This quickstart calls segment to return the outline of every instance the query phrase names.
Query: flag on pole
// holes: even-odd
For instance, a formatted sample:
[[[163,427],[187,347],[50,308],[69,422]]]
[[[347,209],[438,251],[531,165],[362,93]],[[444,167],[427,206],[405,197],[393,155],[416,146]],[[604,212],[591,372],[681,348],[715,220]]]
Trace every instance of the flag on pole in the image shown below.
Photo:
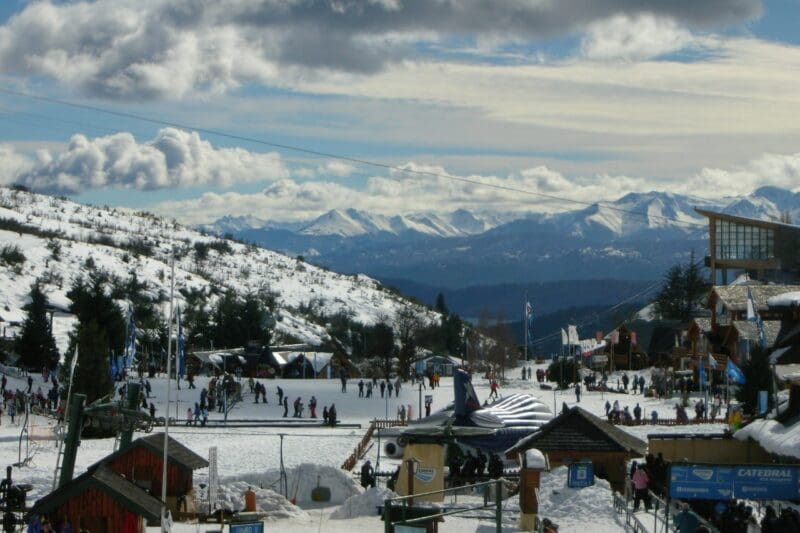
[[[573,325],[568,325],[568,345],[576,345],[580,343],[579,335],[577,331],[577,326]]]
[[[562,346],[564,346],[568,345],[569,341],[567,332],[562,327],[561,332]]]
[[[716,360],[711,353],[708,353],[708,360],[709,368],[713,369],[717,369],[717,362]]]
[[[756,309],[754,303],[751,290],[748,286],[747,293],[747,300],[746,304],[747,310],[747,320],[751,321],[755,321],[757,317]]]
[[[727,362],[726,369],[727,375],[730,380],[738,384],[744,384],[746,380],[744,375],[739,367],[737,367],[729,358]]]
[[[134,359],[136,354],[136,342],[137,332],[133,317],[133,313],[132,306],[129,306],[128,312],[127,337],[125,347],[125,352],[123,360],[123,366],[127,369],[131,368]]]
[[[182,328],[181,319],[180,308],[178,305],[176,309],[177,335],[176,340],[176,354],[178,371],[178,375],[182,377],[186,374],[185,345],[185,341]]]
[[[531,305],[529,301],[526,304],[526,317],[527,337],[528,343],[531,344],[533,337],[533,310]]]
[[[699,360],[699,370],[698,375],[701,388],[707,383],[707,378],[703,363],[703,359],[702,356]]]

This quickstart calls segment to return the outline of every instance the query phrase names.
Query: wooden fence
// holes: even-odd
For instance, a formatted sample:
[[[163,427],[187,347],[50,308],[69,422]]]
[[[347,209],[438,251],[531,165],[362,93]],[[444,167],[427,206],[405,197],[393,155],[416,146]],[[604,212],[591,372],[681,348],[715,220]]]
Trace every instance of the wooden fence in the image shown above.
[[[374,419],[370,424],[361,440],[352,453],[344,462],[341,468],[347,471],[351,471],[359,460],[365,455],[370,446],[375,430],[384,429],[394,427],[406,426],[408,421],[397,419]]]

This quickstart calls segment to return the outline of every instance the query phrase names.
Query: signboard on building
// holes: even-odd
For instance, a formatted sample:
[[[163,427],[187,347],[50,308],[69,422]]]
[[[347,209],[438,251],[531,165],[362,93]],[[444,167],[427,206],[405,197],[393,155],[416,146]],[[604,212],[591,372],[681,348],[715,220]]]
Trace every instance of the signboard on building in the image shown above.
[[[579,462],[570,464],[568,468],[568,487],[573,488],[580,488],[594,485],[594,481],[593,464],[590,462]]]
[[[669,494],[671,498],[688,499],[728,500],[733,498],[756,500],[800,500],[800,467],[792,465],[748,465],[730,466],[708,465],[672,465],[670,469],[669,482]]]

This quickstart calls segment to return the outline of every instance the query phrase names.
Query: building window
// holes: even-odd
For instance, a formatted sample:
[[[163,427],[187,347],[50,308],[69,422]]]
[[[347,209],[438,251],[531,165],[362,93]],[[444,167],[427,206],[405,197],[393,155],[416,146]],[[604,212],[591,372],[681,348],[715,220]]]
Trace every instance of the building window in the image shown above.
[[[717,259],[724,260],[768,260],[774,258],[774,230],[723,220],[715,220],[715,254]]]

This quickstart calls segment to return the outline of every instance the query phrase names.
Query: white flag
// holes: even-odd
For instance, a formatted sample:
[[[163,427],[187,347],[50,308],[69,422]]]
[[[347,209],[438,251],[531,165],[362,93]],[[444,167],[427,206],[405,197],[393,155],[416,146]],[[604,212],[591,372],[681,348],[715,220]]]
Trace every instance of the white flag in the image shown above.
[[[757,316],[753,299],[752,294],[750,288],[748,288],[747,293],[747,320],[752,321],[756,320]]]
[[[568,340],[568,336],[566,331],[562,328],[561,331],[562,346],[568,345],[569,344]]]
[[[710,368],[715,369],[717,368],[717,363],[715,359],[711,353],[709,353],[708,356],[708,363]]]
[[[571,324],[568,328],[568,344],[573,345],[579,344],[579,336],[577,330],[577,326]]]

